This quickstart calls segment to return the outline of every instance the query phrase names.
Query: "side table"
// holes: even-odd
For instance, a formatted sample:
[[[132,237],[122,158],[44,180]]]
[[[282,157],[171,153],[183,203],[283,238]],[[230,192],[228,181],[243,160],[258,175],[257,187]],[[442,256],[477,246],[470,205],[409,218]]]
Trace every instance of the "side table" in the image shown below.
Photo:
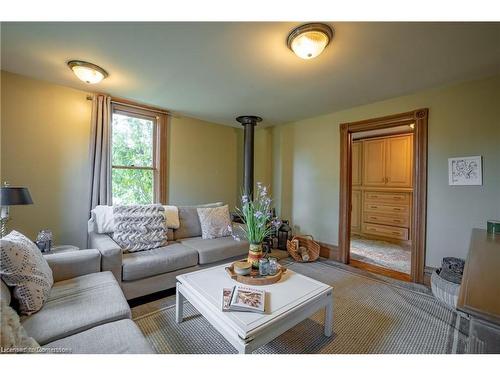
[[[45,252],[42,254],[50,254],[67,252],[80,250],[77,246],[69,245],[61,245],[57,246],[53,246],[50,251]]]

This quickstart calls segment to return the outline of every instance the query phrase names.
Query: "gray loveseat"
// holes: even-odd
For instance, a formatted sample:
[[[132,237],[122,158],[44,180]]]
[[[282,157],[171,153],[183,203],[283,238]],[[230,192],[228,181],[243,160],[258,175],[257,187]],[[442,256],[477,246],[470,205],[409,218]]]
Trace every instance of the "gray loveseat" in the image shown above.
[[[91,249],[69,252],[44,255],[53,272],[54,283],[48,299],[39,312],[29,316],[21,316],[20,320],[28,336],[32,337],[44,348],[62,350],[62,352],[97,354],[104,353],[153,353],[152,349],[137,326],[131,319],[131,310],[117,282],[111,272],[100,272],[102,258],[98,250]],[[12,304],[11,292],[2,280],[0,297],[8,304]]]
[[[127,300],[175,287],[176,277],[178,275],[242,258],[248,251],[248,242],[235,240],[231,236],[214,239],[201,239],[201,227],[197,213],[196,206],[180,206],[179,211],[180,228],[173,230],[169,229],[168,236],[169,244],[166,246],[150,250],[128,253],[123,253],[121,248],[112,238],[112,233],[98,233],[94,218],[90,219],[88,224],[89,240],[90,247],[98,249],[101,254],[101,270],[106,271],[111,271],[119,282]]]

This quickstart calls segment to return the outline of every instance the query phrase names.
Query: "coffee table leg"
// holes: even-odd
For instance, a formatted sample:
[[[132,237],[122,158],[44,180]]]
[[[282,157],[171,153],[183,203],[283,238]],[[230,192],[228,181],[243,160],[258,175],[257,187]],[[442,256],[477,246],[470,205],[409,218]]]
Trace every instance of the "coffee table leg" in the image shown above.
[[[252,352],[249,346],[244,346],[237,348],[239,354],[251,354]]]
[[[329,300],[326,306],[325,307],[325,311],[324,330],[324,335],[328,337],[332,335],[333,312],[333,298],[331,294],[328,295]]]
[[[183,310],[185,297],[180,293],[180,284],[181,283],[177,282],[176,287],[176,322],[180,324],[183,320]]]

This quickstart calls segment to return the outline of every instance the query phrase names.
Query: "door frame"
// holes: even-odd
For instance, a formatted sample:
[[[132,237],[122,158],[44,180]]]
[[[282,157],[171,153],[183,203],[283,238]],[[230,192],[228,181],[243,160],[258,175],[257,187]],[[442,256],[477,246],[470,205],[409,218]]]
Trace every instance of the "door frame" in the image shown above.
[[[414,124],[413,136],[413,179],[414,183],[413,192],[413,200],[411,230],[411,272],[410,277],[412,282],[424,284],[424,278],[426,235],[427,183],[427,149],[428,127],[428,107],[404,113],[354,122],[340,124],[340,182],[339,205],[339,230],[338,261],[349,264],[351,207],[352,177],[352,162],[351,158],[352,138],[353,133],[397,126]]]

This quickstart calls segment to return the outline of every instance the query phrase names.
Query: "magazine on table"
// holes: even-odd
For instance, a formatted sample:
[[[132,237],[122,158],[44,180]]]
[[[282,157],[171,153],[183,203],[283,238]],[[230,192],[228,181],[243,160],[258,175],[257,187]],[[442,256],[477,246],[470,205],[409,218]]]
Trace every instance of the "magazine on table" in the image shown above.
[[[232,288],[223,288],[222,311],[235,311],[254,312],[265,313],[265,291],[260,290],[247,287],[235,286]]]

